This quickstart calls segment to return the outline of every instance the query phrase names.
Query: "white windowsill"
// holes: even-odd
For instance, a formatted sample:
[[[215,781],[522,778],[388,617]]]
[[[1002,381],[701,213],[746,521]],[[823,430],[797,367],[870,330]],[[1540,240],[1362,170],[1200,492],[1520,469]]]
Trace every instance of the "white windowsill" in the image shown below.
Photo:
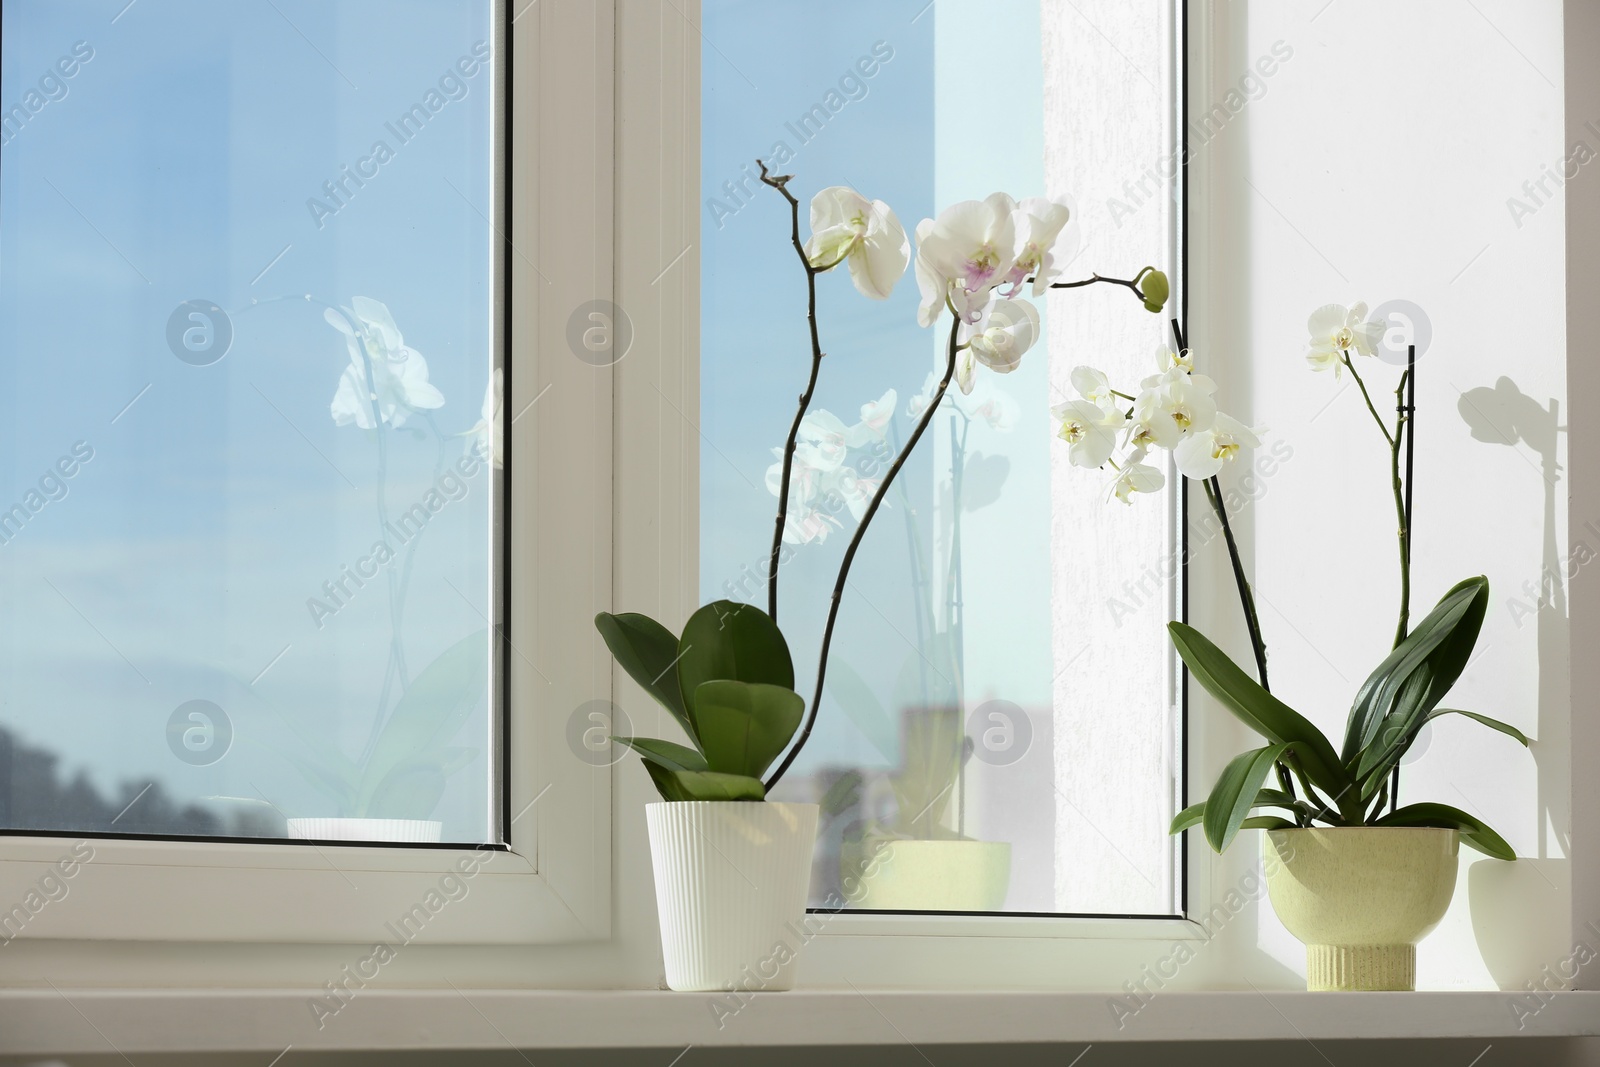
[[[308,1006],[309,991],[277,990],[94,991],[44,988],[0,990],[0,1052],[22,1054],[136,1053],[209,1051],[358,1050],[552,1048],[998,1043],[1073,1043],[1117,1041],[1475,1037],[1489,1039],[1600,1035],[1600,991],[1559,992],[1520,1030],[1513,1010],[1515,992],[1443,992],[1342,994],[1283,991],[1172,992],[1159,994],[1119,1030],[1104,993],[805,990],[759,995],[718,1029],[713,995],[641,991],[365,990],[319,1031]]]

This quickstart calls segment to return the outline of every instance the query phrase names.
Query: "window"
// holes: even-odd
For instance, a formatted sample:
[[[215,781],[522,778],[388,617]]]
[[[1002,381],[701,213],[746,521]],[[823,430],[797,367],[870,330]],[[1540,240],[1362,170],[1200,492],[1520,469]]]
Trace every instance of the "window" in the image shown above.
[[[490,633],[498,621],[496,382],[496,28],[490,0],[353,0],[244,5],[154,0],[103,17],[99,6],[14,0],[4,5],[3,287],[5,397],[0,572],[4,574],[0,826],[14,830],[216,837],[498,842],[501,804]]]
[[[610,925],[610,769],[568,740],[569,726],[610,690],[610,663],[588,620],[610,601],[611,368],[576,357],[566,339],[572,309],[612,297],[609,249],[612,97],[602,90],[563,103],[558,122],[539,107],[574,85],[610,86],[614,34],[608,9],[568,6],[519,20],[495,0],[228,5],[146,0],[122,8],[12,0],[3,5],[5,144],[0,163],[8,451],[26,521],[0,544],[7,594],[4,793],[12,797],[0,842],[0,900],[23,900],[43,868],[81,846],[71,905],[34,915],[11,938],[370,944],[382,927],[467,869],[473,904],[433,914],[427,940],[508,944],[605,937]],[[250,663],[257,640],[296,626],[260,662]],[[90,336],[62,344],[60,321]],[[364,820],[292,826],[294,818]]]
[[[1112,362],[1123,379],[1148,375],[1169,327],[1118,292],[1099,288],[1053,294],[1041,303],[1046,335],[1012,375],[980,374],[974,394],[947,400],[864,540],[845,594],[816,732],[777,795],[824,804],[812,905],[842,898],[841,875],[886,841],[896,843],[889,871],[870,881],[859,910],[1169,916],[1182,910],[1180,845],[1165,832],[1181,793],[1181,702],[1163,626],[1181,610],[1181,504],[1176,491],[1135,510],[1108,503],[1102,477],[1069,467],[1049,415],[1076,364]],[[1063,277],[1131,276],[1149,262],[1181,278],[1177,106],[1179,21],[1167,0],[1091,9],[1034,0],[819,4],[806,19],[776,19],[765,3],[707,0],[703,12],[701,594],[766,604],[766,563],[776,504],[774,465],[809,366],[804,278],[790,246],[788,205],[757,181],[757,157],[789,175],[803,206],[819,188],[843,183],[894,208],[908,231],[946,205],[1002,189],[1016,196],[1073,194],[1084,238]],[[826,356],[806,432],[847,447],[816,470],[820,487],[791,522],[780,573],[780,612],[808,698],[829,592],[853,529],[852,494],[869,497],[921,411],[942,340],[916,325],[917,286],[909,271],[884,305],[861,299],[840,271],[819,278],[818,315]]]

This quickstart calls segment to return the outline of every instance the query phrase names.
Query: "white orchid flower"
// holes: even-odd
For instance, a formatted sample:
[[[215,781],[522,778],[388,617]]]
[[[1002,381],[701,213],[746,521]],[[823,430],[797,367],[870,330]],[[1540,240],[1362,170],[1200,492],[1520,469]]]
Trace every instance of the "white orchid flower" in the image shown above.
[[[477,437],[473,449],[481,459],[491,462],[495,468],[503,468],[503,422],[502,415],[503,393],[503,371],[497,367],[487,385],[480,420],[461,435]]]
[[[1305,357],[1314,371],[1334,370],[1336,379],[1341,376],[1344,354],[1352,350],[1363,355],[1374,356],[1388,326],[1383,320],[1366,321],[1367,305],[1362,301],[1349,308],[1335,304],[1324,305],[1309,315],[1310,348]]]
[[[1071,385],[1082,398],[1098,406],[1104,407],[1113,406],[1117,399],[1106,375],[1098,369],[1084,365],[1074,368],[1070,376]]]
[[[1258,447],[1260,443],[1260,429],[1248,427],[1230,416],[1218,412],[1210,428],[1188,434],[1172,449],[1175,462],[1182,474],[1191,479],[1202,480],[1212,478],[1229,462],[1235,459],[1241,449]]]
[[[975,324],[988,304],[993,287],[1005,281],[1016,261],[1015,201],[1005,193],[996,193],[982,201],[963,201],[950,206],[934,220],[923,220],[918,227],[918,279],[923,297],[918,323],[929,325],[937,316],[939,306],[948,300],[965,323]]]
[[[824,495],[828,474],[806,463],[797,448],[795,459],[791,466],[789,494],[783,538],[786,543],[801,544],[824,541],[831,530],[842,525],[830,515],[814,505]],[[773,452],[777,459],[766,471],[765,481],[769,492],[776,496],[780,495],[783,464],[781,448],[774,448]]]
[[[359,324],[359,337],[345,316],[330,308],[325,310],[324,319],[345,335],[350,362],[341,375],[330,409],[336,425],[355,425],[363,429],[375,429],[380,421],[400,428],[414,411],[440,408],[446,399],[429,381],[427,365],[421,354],[406,346],[388,308],[379,301],[356,296],[347,312]],[[367,378],[369,361],[372,376],[370,386]],[[378,411],[378,422],[374,418],[374,406]]]
[[[1135,402],[1136,409],[1141,399],[1145,400],[1147,409],[1152,408],[1171,420],[1182,433],[1186,434],[1208,430],[1218,414],[1212,395],[1217,387],[1209,377],[1189,374],[1175,367],[1165,374],[1146,379],[1142,384],[1142,390]]]
[[[1005,301],[990,308],[979,323],[970,328],[967,343],[973,356],[984,365],[1001,374],[1010,373],[1018,367],[1023,356],[1038,339],[1041,333],[1040,316],[1032,304],[1020,298]],[[970,385],[965,385],[961,391],[971,393]]]
[[[884,439],[889,423],[893,418],[898,401],[898,394],[892,387],[876,400],[860,406],[861,421],[846,432],[846,444],[853,448],[865,447]]]
[[[849,428],[836,416],[824,409],[808,413],[802,420],[796,440],[795,461],[823,473],[835,471],[843,464],[848,450]]]
[[[1126,417],[1121,411],[1103,408],[1084,400],[1074,400],[1052,407],[1052,414],[1060,423],[1057,436],[1068,443],[1069,462],[1076,467],[1097,468],[1105,464],[1115,450],[1116,440],[1126,422]]]
[[[872,479],[861,477],[854,468],[842,468],[832,489],[844,502],[854,519],[859,522],[863,519],[872,498],[881,483],[881,479]]]
[[[884,201],[870,201],[846,186],[833,186],[818,192],[810,205],[811,236],[805,247],[806,258],[813,268],[825,270],[847,261],[853,283],[860,292],[872,299],[887,299],[909,263],[910,244],[902,224]]]
[[[1165,475],[1158,469],[1133,458],[1121,468],[1111,487],[1111,495],[1125,504],[1132,504],[1131,497],[1133,493],[1153,493],[1163,488],[1165,484]]]
[[[1014,262],[1006,280],[1012,285],[1008,296],[1015,295],[1031,276],[1032,280],[1031,294],[1036,297],[1044,293],[1060,273],[1052,251],[1071,216],[1070,208],[1064,200],[1053,201],[1045,198],[1026,198],[1019,203],[1015,212],[1014,226],[1016,231],[1017,247]]]
[[[1185,431],[1169,408],[1163,404],[1159,390],[1148,389],[1141,392],[1134,401],[1132,415],[1129,425],[1129,444],[1141,448],[1148,448],[1154,446],[1170,449],[1174,447],[1183,439]]]
[[[1174,351],[1170,345],[1162,344],[1155,348],[1155,360],[1158,374],[1164,374],[1170,370],[1179,369],[1186,373],[1192,373],[1194,366],[1193,350],[1186,348],[1180,351]]]

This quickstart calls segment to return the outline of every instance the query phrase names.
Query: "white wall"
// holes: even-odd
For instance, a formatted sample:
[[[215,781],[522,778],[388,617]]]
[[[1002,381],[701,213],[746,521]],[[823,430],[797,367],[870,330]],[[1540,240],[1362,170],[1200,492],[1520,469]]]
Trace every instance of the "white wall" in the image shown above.
[[[1419,954],[1419,983],[1428,987],[1515,987],[1568,955],[1568,640],[1563,580],[1539,589],[1541,572],[1566,560],[1566,343],[1563,196],[1553,181],[1537,204],[1523,187],[1563,157],[1562,13],[1559,0],[1308,0],[1302,3],[1218,3],[1212,85],[1191,99],[1190,114],[1202,114],[1279,42],[1278,69],[1199,152],[1193,164],[1209,178],[1206,239],[1191,266],[1202,294],[1191,337],[1217,370],[1227,400],[1294,450],[1244,517],[1276,692],[1338,739],[1353,691],[1389,649],[1399,592],[1387,449],[1353,385],[1310,372],[1304,361],[1307,313],[1320,304],[1409,300],[1431,321],[1432,341],[1419,363],[1412,619],[1419,619],[1452,582],[1481,572],[1491,579],[1491,605],[1476,657],[1446,704],[1503,718],[1539,739],[1531,753],[1464,720],[1446,720],[1404,775],[1401,801],[1436,800],[1476,812],[1505,835],[1525,861],[1502,865],[1466,850],[1454,908]],[[1193,615],[1202,628],[1230,633],[1238,655],[1246,651],[1219,552],[1197,565]],[[1258,943],[1289,968],[1301,967],[1300,948],[1264,909]],[[1392,419],[1398,370],[1369,359],[1359,363],[1381,412]],[[1514,444],[1475,440],[1463,410],[1491,437],[1498,427]],[[1214,704],[1197,701],[1196,716],[1219,716]],[[1214,766],[1227,753],[1208,750],[1202,758]],[[1512,196],[1534,210],[1511,212]],[[1588,140],[1600,152],[1600,128]]]

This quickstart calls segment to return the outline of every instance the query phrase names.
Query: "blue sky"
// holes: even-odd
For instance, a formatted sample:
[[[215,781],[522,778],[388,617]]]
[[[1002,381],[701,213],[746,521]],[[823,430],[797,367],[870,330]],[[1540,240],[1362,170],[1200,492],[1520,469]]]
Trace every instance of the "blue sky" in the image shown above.
[[[0,161],[0,441],[0,509],[19,501],[79,441],[94,455],[0,552],[0,723],[87,771],[103,790],[125,780],[156,780],[182,798],[264,795],[288,815],[330,814],[281,753],[306,742],[358,754],[377,710],[390,631],[386,593],[375,580],[318,629],[305,603],[377,540],[378,442],[368,430],[335,425],[328,408],[348,359],[342,339],[300,295],[343,306],[362,295],[385,303],[446,401],[432,419],[388,430],[387,502],[395,512],[424,499],[441,463],[460,457],[478,420],[491,365],[490,182],[492,68],[456,63],[492,42],[488,0],[291,0],[237,4],[188,0],[13,0],[4,5],[2,106],[50,98],[8,137]],[[432,519],[415,552],[403,630],[411,673],[483,623],[489,591],[489,477],[481,472]],[[168,750],[164,726],[173,709],[188,699],[211,699],[234,721],[235,749],[211,767],[187,767]],[[233,346],[218,363],[198,367],[177,359],[166,343],[167,319],[182,301],[211,300],[232,314]],[[481,756],[454,778],[438,813],[455,839],[484,837],[489,763]],[[403,142],[390,127],[417,102],[432,108],[421,131]],[[333,203],[322,186],[360,166],[370,177]],[[481,706],[457,743],[486,749],[488,723]],[[91,56],[63,79],[56,64],[75,47]],[[224,817],[233,802],[205,802]],[[314,196],[336,213],[307,209]]]

